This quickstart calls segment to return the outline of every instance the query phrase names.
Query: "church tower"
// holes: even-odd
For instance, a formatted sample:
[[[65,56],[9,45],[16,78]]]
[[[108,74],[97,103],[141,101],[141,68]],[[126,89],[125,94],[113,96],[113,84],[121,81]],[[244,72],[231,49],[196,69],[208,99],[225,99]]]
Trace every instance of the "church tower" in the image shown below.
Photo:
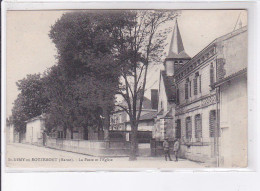
[[[175,71],[188,61],[191,59],[187,53],[185,52],[184,47],[179,29],[177,19],[176,20],[174,28],[169,50],[168,55],[165,60],[165,65],[166,75],[169,76],[173,76]]]

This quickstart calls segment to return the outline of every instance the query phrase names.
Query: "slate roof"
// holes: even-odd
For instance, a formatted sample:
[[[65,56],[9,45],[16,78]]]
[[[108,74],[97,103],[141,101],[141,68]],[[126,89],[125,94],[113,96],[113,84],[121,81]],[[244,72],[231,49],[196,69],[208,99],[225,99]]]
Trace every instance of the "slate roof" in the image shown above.
[[[171,109],[162,117],[165,118],[173,118],[172,113],[172,109]]]
[[[185,51],[181,36],[178,25],[177,18],[176,20],[172,36],[170,44],[170,46],[167,58],[165,59],[174,59],[178,58],[183,59],[190,59],[190,57]]]
[[[154,111],[147,113],[139,117],[141,118],[138,120],[152,120],[156,117],[157,113],[157,111]]]
[[[218,87],[219,86],[223,83],[232,79],[243,74],[247,73],[247,68],[244,68],[240,70],[222,79],[216,82],[211,86],[216,87]]]
[[[174,101],[175,99],[176,92],[176,88],[174,84],[174,77],[172,76],[168,76],[166,75],[166,71],[161,71],[161,75],[163,79],[165,87],[165,89],[168,101]]]
[[[152,109],[152,105],[151,100],[144,96],[142,107],[142,109]],[[127,101],[122,101],[124,102],[120,103],[120,105],[125,107],[128,108],[128,106],[126,102]],[[121,108],[117,106],[116,105],[115,111],[118,111],[123,109]],[[139,109],[139,105],[140,101],[138,98],[137,105],[137,109]]]
[[[37,116],[27,120],[27,121],[24,122],[28,123],[36,120],[45,119],[46,119],[46,114],[42,114],[42,115]]]

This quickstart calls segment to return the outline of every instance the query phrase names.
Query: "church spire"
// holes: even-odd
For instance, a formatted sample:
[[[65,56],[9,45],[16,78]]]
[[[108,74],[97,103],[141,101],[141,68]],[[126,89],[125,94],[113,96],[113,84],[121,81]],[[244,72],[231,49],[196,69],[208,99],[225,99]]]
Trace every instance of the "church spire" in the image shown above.
[[[184,47],[181,36],[178,25],[178,23],[177,18],[176,20],[172,36],[170,45],[169,52],[167,57],[168,59],[171,58],[190,58],[187,54],[184,49]]]

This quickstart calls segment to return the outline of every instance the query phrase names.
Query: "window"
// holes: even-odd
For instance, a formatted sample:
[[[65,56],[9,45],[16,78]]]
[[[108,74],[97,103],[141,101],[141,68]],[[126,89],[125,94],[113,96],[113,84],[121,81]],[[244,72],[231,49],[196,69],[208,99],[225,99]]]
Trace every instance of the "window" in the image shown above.
[[[195,73],[195,77],[193,81],[194,81],[194,95],[197,95],[198,93],[198,81],[199,73],[197,73],[199,72]]]
[[[177,89],[176,95],[177,93],[176,98],[176,104],[179,104],[180,100],[179,102],[179,89]]]
[[[119,114],[119,123],[122,123],[122,114]]]
[[[191,140],[192,136],[192,128],[191,119],[192,118],[188,117],[186,119],[186,139]]]
[[[201,78],[201,74],[199,77],[199,90],[200,94],[202,91],[202,87]]]
[[[177,138],[181,138],[181,120],[179,119],[177,119],[176,122],[175,137]]]
[[[217,132],[218,135],[217,123],[216,116],[216,110],[211,110],[210,112],[209,121],[209,125],[210,137],[215,137]]]
[[[61,139],[65,137],[64,136],[63,131],[58,131],[58,137],[56,137]]]
[[[214,82],[214,70],[213,63],[211,63],[210,68],[210,84],[211,86]]]
[[[195,115],[195,138],[198,140],[196,141],[201,141],[202,135],[202,121],[201,116],[202,115],[199,114]]]
[[[191,98],[191,81],[189,81],[189,91],[190,93],[189,94]]]
[[[188,85],[189,79],[186,79],[185,88],[185,99],[188,99]]]

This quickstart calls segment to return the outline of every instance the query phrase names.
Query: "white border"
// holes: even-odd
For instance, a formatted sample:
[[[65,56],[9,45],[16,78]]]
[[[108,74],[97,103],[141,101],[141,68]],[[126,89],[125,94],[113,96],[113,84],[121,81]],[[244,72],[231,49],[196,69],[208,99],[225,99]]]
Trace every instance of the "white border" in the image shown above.
[[[187,1],[183,2],[156,2],[152,1],[148,2],[121,2],[117,1],[109,2],[61,2],[46,2],[35,3],[23,1],[10,1],[2,3],[2,87],[2,121],[1,127],[5,127],[6,89],[6,75],[5,71],[6,67],[6,54],[5,56],[6,38],[5,28],[6,24],[6,10],[46,10],[69,9],[138,9],[223,9],[248,9],[248,34],[249,38],[248,63],[248,111],[249,115],[248,122],[248,168],[242,169],[224,169],[220,168],[202,169],[162,169],[159,171],[173,171],[178,173],[146,173],[149,172],[158,172],[158,169],[114,169],[111,171],[143,171],[136,173],[104,173],[104,169],[96,169],[100,173],[83,173],[90,178],[95,177],[98,179],[102,177],[106,178],[115,175],[116,179],[126,176],[126,180],[116,181],[115,189],[117,187],[127,190],[133,187],[132,177],[140,183],[139,178],[149,182],[147,189],[153,190],[159,187],[151,185],[158,185],[163,189],[165,179],[170,183],[169,188],[173,188],[172,185],[178,185],[177,189],[187,188],[192,185],[193,189],[206,190],[222,190],[236,188],[236,190],[256,190],[257,186],[260,191],[260,178],[256,179],[259,174],[259,154],[260,148],[258,138],[260,138],[258,125],[259,119],[259,102],[256,101],[259,95],[258,81],[260,83],[260,71],[258,52],[260,52],[259,43],[259,24],[256,22],[260,20],[258,12],[260,9],[259,3],[251,1],[249,2],[232,2],[226,3],[222,1],[218,2],[191,2]],[[23,185],[26,190],[33,190],[37,184],[28,184],[28,180],[33,180],[40,184],[43,182],[47,183],[51,182],[57,184],[54,180],[66,183],[58,185],[59,190],[68,190],[71,180],[67,180],[72,174],[73,178],[81,179],[80,173],[53,172],[62,169],[46,169],[43,171],[51,171],[54,173],[5,173],[5,143],[4,128],[2,128],[2,163],[3,183],[5,189],[16,190]],[[35,190],[38,190],[50,190],[49,184],[45,184]],[[161,183],[156,184],[158,174],[164,178]],[[87,182],[98,187],[103,185],[96,181]],[[84,190],[86,187],[85,180],[82,180],[81,185]],[[223,184],[217,188],[209,185],[216,185],[216,183]],[[78,171],[78,169],[70,169],[70,171]],[[9,184],[12,179],[16,183]],[[179,179],[185,175],[185,180]],[[144,176],[152,178],[147,180]],[[119,186],[124,182],[126,185]],[[30,169],[30,171],[35,171],[35,169]],[[59,178],[62,176],[65,180]],[[195,172],[197,176],[193,176]],[[81,170],[86,172],[86,169]],[[233,177],[230,180],[229,176]],[[169,179],[170,176],[174,179]],[[208,185],[209,187],[202,185]]]

